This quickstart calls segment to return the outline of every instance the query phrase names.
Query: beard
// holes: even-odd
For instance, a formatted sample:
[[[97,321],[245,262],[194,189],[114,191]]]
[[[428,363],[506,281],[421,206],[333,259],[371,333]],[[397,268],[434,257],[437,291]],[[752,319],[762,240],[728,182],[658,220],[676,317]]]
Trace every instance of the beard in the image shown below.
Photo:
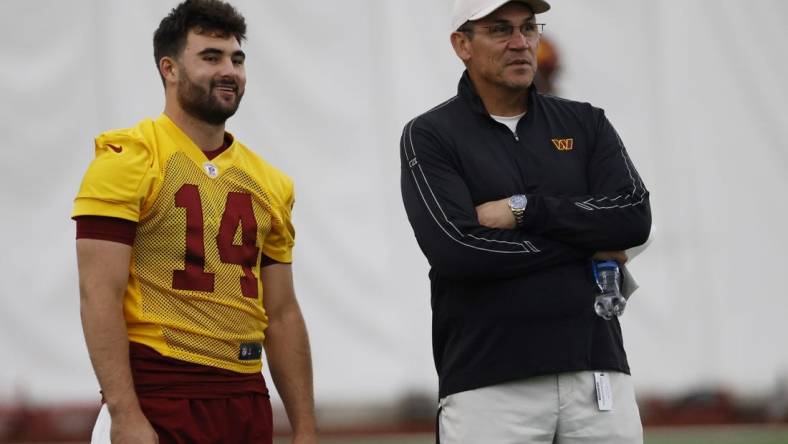
[[[191,81],[186,72],[182,70],[183,75],[178,81],[177,99],[179,104],[184,111],[197,119],[212,125],[221,125],[236,112],[244,93],[242,92],[235,81],[230,79],[225,79],[211,80],[208,89]],[[225,104],[218,100],[213,93],[214,89],[221,86],[228,86],[234,88],[236,95],[235,100],[229,104]]]

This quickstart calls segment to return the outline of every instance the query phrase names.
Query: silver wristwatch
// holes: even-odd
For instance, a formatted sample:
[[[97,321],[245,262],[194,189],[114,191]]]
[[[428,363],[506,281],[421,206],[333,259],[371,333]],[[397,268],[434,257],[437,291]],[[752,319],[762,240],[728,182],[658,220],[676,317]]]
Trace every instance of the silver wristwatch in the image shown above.
[[[510,196],[508,204],[511,210],[514,217],[516,223],[518,227],[522,226],[524,222],[525,210],[528,200],[526,196],[521,194]]]

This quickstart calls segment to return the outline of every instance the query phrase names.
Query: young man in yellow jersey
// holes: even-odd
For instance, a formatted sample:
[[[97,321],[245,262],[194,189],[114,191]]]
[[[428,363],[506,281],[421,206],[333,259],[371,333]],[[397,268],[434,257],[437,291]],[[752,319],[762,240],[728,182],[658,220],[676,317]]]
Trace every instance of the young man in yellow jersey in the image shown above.
[[[82,321],[88,350],[105,400],[93,433],[93,443],[272,443],[272,419],[268,390],[261,374],[263,347],[273,379],[285,405],[293,431],[293,443],[306,444],[316,442],[310,349],[304,321],[294,293],[291,267],[294,232],[291,220],[293,182],[225,131],[225,121],[236,112],[245,90],[244,54],[240,45],[245,37],[246,21],[232,6],[217,0],[186,0],[163,19],[154,36],[154,55],[165,89],[165,110],[156,120],[147,119],[130,128],[106,132],[95,139],[96,158],[87,169],[71,214],[76,221]]]

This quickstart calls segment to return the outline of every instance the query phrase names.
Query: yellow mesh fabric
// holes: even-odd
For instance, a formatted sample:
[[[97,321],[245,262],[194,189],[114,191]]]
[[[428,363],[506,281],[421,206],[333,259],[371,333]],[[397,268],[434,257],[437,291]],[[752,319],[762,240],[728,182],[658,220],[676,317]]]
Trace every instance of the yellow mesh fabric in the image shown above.
[[[260,358],[240,359],[242,344],[261,344],[268,321],[264,308],[263,288],[259,278],[260,256],[264,254],[279,262],[291,262],[294,234],[290,216],[293,200],[291,180],[236,141],[222,154],[210,161],[212,168],[206,168],[207,158],[178,127],[164,115],[154,121],[146,120],[132,128],[104,133],[96,139],[96,158],[88,169],[76,199],[72,216],[97,215],[124,218],[138,222],[124,306],[130,340],[150,346],[163,355],[186,361],[246,373],[259,372],[262,366]],[[247,276],[241,264],[223,262],[219,249],[219,231],[230,194],[243,196],[246,210],[251,206],[257,230],[247,233],[247,246],[258,251],[249,270],[254,279],[247,291],[256,288],[256,297],[244,296],[240,278]],[[177,204],[176,195],[185,186],[199,193],[195,198],[201,207],[201,230],[191,230],[192,241],[202,235],[204,263],[200,272],[213,273],[211,290],[185,290],[174,284],[174,273],[186,268],[187,244],[187,213],[196,209]],[[226,225],[234,231],[226,232],[225,249],[243,246],[244,220],[238,220]]]
[[[148,216],[139,222],[134,249],[134,265],[140,293],[141,319],[130,319],[129,332],[131,339],[137,335],[135,322],[159,324],[169,357],[244,372],[259,370],[259,362],[242,362],[238,360],[239,343],[262,343],[264,329],[267,322],[260,298],[252,299],[241,295],[240,279],[243,275],[242,266],[221,262],[216,241],[228,192],[252,193],[254,213],[258,230],[258,245],[263,245],[263,235],[270,230],[272,221],[269,200],[266,194],[252,178],[238,168],[231,168],[216,179],[212,179],[185,154],[177,152],[167,162],[162,186]],[[205,272],[214,273],[214,292],[205,292],[173,289],[173,271],[185,269],[184,258],[186,247],[186,209],[175,206],[175,193],[185,184],[195,184],[199,190],[203,216],[203,241],[205,256]],[[240,224],[236,231],[234,245],[241,245]],[[254,276],[259,278],[259,272],[255,266]],[[258,283],[258,295],[262,291]],[[144,327],[139,333],[145,334]]]

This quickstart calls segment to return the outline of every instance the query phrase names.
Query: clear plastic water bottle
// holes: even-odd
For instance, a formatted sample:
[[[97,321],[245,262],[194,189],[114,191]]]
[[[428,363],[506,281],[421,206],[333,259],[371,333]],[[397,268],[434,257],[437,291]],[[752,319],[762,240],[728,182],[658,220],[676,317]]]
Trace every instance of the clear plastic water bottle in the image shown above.
[[[595,298],[594,305],[595,312],[601,317],[608,320],[621,315],[624,311],[627,301],[621,292],[621,274],[619,264],[613,260],[606,260],[604,261],[593,261],[592,264],[594,275],[599,292]]]

